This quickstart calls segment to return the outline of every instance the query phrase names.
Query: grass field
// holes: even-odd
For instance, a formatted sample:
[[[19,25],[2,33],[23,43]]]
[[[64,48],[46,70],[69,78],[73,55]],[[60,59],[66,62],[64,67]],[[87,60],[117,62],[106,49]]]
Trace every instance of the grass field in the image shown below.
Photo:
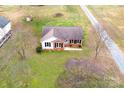
[[[87,31],[90,25],[88,20],[84,14],[83,13],[79,6],[1,6],[0,10],[0,14],[9,18],[13,23],[13,35],[11,39],[0,49],[0,58],[1,68],[3,71],[1,69],[0,73],[0,87],[57,87],[56,85],[56,81],[59,74],[63,72],[64,68],[64,64],[68,59],[73,58],[82,58],[89,59],[90,57],[91,52],[89,48],[85,46],[84,46],[82,51],[74,52],[76,51],[65,51],[59,52],[55,51],[55,52],[51,51],[47,51],[40,54],[38,54],[34,51],[39,44],[43,27],[46,26],[81,26],[84,30],[85,37],[85,41],[88,42],[88,31]],[[25,52],[26,59],[22,60],[18,52],[22,52],[21,48],[24,48]],[[28,22],[24,21],[25,16],[29,16],[30,14],[33,18],[33,22]],[[63,16],[59,17],[55,17],[53,16],[57,13],[62,13]]]
[[[89,7],[94,15],[98,18],[98,19],[103,25],[107,30],[110,35],[114,40],[120,47],[124,52],[124,11],[123,13],[124,9],[124,6],[89,6]]]
[[[87,18],[82,11],[79,6],[0,6],[0,15],[6,16],[7,17],[11,20],[13,25],[12,28],[12,37],[7,41],[1,49],[0,47],[0,87],[48,87],[46,88],[56,87],[56,81],[58,77],[63,71],[65,62],[71,58],[89,59],[91,60],[92,59],[94,55],[93,51],[95,42],[94,41],[95,36],[93,31],[89,31],[92,27],[90,23]],[[84,31],[84,38],[85,44],[82,51],[44,51],[40,54],[36,54],[36,47],[39,46],[42,32],[42,30],[44,26],[81,26]],[[120,76],[122,78],[123,78],[120,74],[118,69],[116,65],[114,63],[109,54],[103,54],[107,52],[104,50],[100,56],[99,58],[99,62],[104,68],[108,70],[108,73],[116,79],[117,76],[119,78],[117,82],[121,82]],[[24,21],[25,16],[31,16],[33,17],[33,21],[29,22]],[[63,15],[60,17],[55,17],[56,12],[57,13],[61,13]],[[22,58],[20,54],[24,53],[23,52],[24,50],[25,58]]]

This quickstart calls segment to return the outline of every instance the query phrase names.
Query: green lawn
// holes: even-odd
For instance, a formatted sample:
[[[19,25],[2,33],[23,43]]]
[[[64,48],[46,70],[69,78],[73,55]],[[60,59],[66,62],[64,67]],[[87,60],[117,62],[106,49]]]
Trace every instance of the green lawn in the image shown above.
[[[87,57],[91,54],[90,53],[87,49],[82,50],[84,51],[78,52],[64,52],[66,51],[60,52],[47,52],[43,53],[40,55],[36,55],[29,60],[28,62],[30,63],[27,63],[31,66],[33,75],[33,80],[32,78],[31,83],[29,87],[56,87],[55,85],[58,75],[63,72],[64,64],[68,59],[73,58],[89,58]],[[85,55],[83,55],[84,53],[82,52],[85,52]]]
[[[0,87],[45,87],[49,88],[53,87],[57,87],[56,84],[58,76],[64,71],[64,63],[71,58],[75,58],[88,59],[90,56],[91,51],[87,48],[85,48],[81,51],[76,51],[78,52],[72,51],[45,51],[40,54],[34,54],[32,57],[25,60],[20,60],[16,58],[13,57],[10,62],[6,65],[3,65],[3,72],[1,68],[0,75]]]
[[[42,30],[44,26],[81,26],[84,31],[84,39],[87,44],[88,40],[88,30],[90,26],[89,22],[87,18],[82,11],[79,6],[24,6],[20,7],[16,6],[11,7],[8,13],[13,14],[13,12],[19,12],[19,11],[23,12],[21,17],[18,18],[19,22],[20,22],[21,26],[17,27],[19,23],[15,24],[14,25],[14,31],[16,31],[15,35],[13,35],[13,38],[8,41],[0,50],[1,54],[0,55],[0,64],[2,65],[0,68],[0,87],[57,87],[56,85],[56,81],[59,75],[63,72],[64,68],[64,63],[71,58],[82,58],[89,59],[91,54],[91,49],[86,46],[87,45],[83,46],[83,50],[81,51],[44,51],[40,54],[38,54],[34,51],[39,43],[41,36]],[[21,60],[18,52],[23,46],[26,53],[26,59]],[[26,22],[23,20],[26,15],[32,15],[34,21],[30,22]],[[61,13],[64,15],[61,17],[56,17],[52,16],[56,13]],[[36,12],[39,10],[39,13]],[[19,40],[18,36],[19,37],[21,38]],[[4,9],[5,5],[3,8]],[[8,12],[8,11],[4,11],[7,12]]]

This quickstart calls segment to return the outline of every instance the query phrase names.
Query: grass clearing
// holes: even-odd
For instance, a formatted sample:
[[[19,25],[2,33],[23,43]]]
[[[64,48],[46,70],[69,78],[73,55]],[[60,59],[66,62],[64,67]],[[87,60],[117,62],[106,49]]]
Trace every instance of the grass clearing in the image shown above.
[[[82,11],[79,6],[9,6],[4,6],[4,7],[0,9],[5,12],[0,12],[0,14],[9,18],[13,23],[13,36],[7,42],[0,50],[0,87],[45,87],[50,88],[57,87],[56,84],[56,80],[59,74],[63,72],[64,68],[64,64],[67,60],[71,58],[90,59],[93,57],[93,49],[87,45],[87,44],[83,46],[83,50],[81,51],[44,51],[40,54],[36,54],[36,49],[39,44],[41,37],[42,32],[42,28],[45,26],[80,26],[83,28],[84,32],[84,38],[85,42],[89,44],[91,46],[95,43],[93,41],[94,36],[89,30],[91,27],[91,25],[87,18]],[[118,71],[115,64],[112,61],[111,57],[107,58],[109,56],[107,55],[101,55],[100,59],[101,65],[108,69],[109,69],[110,73],[113,71]],[[24,59],[20,59],[20,57],[17,51],[21,51],[21,48],[24,48],[26,56],[26,58]],[[27,16],[31,16],[33,17],[33,21],[29,22],[25,22],[23,19]],[[58,17],[53,16],[57,13],[62,13],[63,15],[64,16]],[[117,72],[113,72],[115,76],[119,76],[115,73]],[[6,10],[10,7],[11,7],[10,10]],[[4,9],[6,7],[5,11]]]
[[[42,30],[44,26],[80,26],[83,28],[84,32],[84,37],[85,43],[87,43],[91,46],[95,43],[93,41],[94,36],[89,30],[91,27],[91,25],[87,18],[82,11],[79,6],[9,6],[4,6],[4,7],[0,9],[5,12],[0,12],[0,14],[9,18],[13,23],[13,36],[8,41],[0,50],[0,87],[45,87],[50,88],[57,87],[56,84],[56,80],[59,74],[63,72],[64,68],[64,64],[68,59],[72,58],[87,59],[91,59],[93,56],[93,51],[92,47],[89,47],[87,44],[83,46],[83,50],[81,51],[44,51],[40,54],[36,54],[36,49],[39,44],[41,38]],[[110,70],[109,71],[109,72],[116,71],[118,71],[115,64],[112,61],[111,57],[107,58],[109,56],[107,55],[101,55],[100,59],[101,65]],[[26,59],[20,59],[20,55],[19,57],[18,51],[21,51],[21,48],[25,48],[24,49],[26,55]],[[29,22],[25,22],[23,19],[27,16],[31,16],[33,17],[33,21]],[[62,13],[63,15],[64,16],[58,17],[53,16],[57,13]],[[115,76],[119,76],[115,74],[117,72],[113,72]],[[10,7],[11,7],[10,10],[6,10]],[[4,9],[6,7],[5,11]]]
[[[4,6],[3,8],[4,13],[0,12],[1,15],[6,16],[11,19],[14,23],[13,28],[13,35],[11,39],[0,49],[1,54],[0,55],[0,64],[3,65],[4,72],[0,70],[0,87],[49,87],[57,87],[56,84],[56,80],[58,76],[64,69],[64,64],[68,59],[73,58],[84,58],[89,59],[92,51],[88,47],[84,46],[82,51],[58,51],[60,52],[54,51],[45,51],[38,55],[35,51],[36,48],[39,44],[43,27],[46,26],[80,26],[85,30],[83,31],[87,31],[89,26],[90,26],[89,22],[86,17],[83,13],[79,6],[11,6],[11,8],[9,11],[5,9],[4,11],[4,8],[9,6]],[[26,44],[25,49],[24,47],[26,54],[26,58],[27,59],[23,60],[20,59],[17,51],[20,51],[20,48],[25,46],[22,46]],[[33,18],[33,21],[29,22],[24,21],[25,16],[29,16],[30,14]],[[64,15],[60,17],[57,17],[53,16],[57,13],[61,13]],[[16,15],[15,19],[13,16],[15,16]],[[88,23],[87,25],[86,27],[86,23]],[[39,11],[39,13],[36,12]],[[9,15],[6,14],[9,13]],[[21,13],[21,15],[18,14]],[[88,35],[87,38],[89,38]]]
[[[124,37],[124,25],[123,27],[124,19],[124,11],[123,13],[124,9],[124,6],[89,6],[89,7],[91,11],[103,25],[105,29],[106,29],[108,33],[111,37],[118,45],[124,52],[124,43],[123,45]]]
[[[60,52],[54,51],[50,52],[49,50],[49,52],[45,52],[40,55],[36,55],[29,60],[29,65],[31,66],[32,70],[33,74],[34,72],[32,83],[31,81],[31,86],[28,87],[55,87],[56,80],[59,74],[63,72],[64,64],[68,59],[73,58],[89,58],[87,57],[91,54],[90,53],[89,51],[85,50],[84,51],[86,54],[85,56],[83,55],[82,57],[83,52],[72,52],[60,51],[62,52],[58,51]],[[87,51],[87,53],[86,52]]]

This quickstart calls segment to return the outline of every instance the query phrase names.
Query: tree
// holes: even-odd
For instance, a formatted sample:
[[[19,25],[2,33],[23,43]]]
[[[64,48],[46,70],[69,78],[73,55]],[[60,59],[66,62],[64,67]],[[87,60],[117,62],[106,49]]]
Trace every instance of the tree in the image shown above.
[[[95,41],[95,45],[96,43],[95,48],[95,55],[94,57],[96,60],[100,52],[103,42],[101,41],[101,37],[99,35]]]
[[[65,16],[61,13],[56,13],[55,12],[54,17],[60,17]]]
[[[25,60],[27,56],[26,54],[27,52],[27,48],[29,45],[27,43],[27,38],[26,40],[27,36],[26,37],[27,33],[26,33],[22,31],[23,32],[17,32],[19,33],[17,38],[18,42],[17,44],[16,42],[16,51],[19,56],[20,60]]]
[[[109,39],[108,38],[106,35],[108,34],[105,32],[105,30],[102,26],[98,24],[97,26],[96,24],[96,30],[97,30],[96,34],[95,45],[95,57],[94,55],[95,61],[97,59],[98,55],[99,55],[101,50],[102,50],[103,47],[105,42]],[[95,35],[94,34],[94,36],[95,36]]]
[[[37,47],[36,50],[37,53],[41,53],[42,51],[42,46],[41,45]]]
[[[17,50],[18,55],[19,55],[21,60],[22,60],[26,59],[25,48],[26,47],[21,47],[21,48]]]
[[[72,59],[68,61],[65,65],[65,71],[59,75],[58,79],[57,80],[57,84],[55,84],[59,87],[76,87],[80,88],[85,87],[115,87],[117,83],[109,78],[107,75],[105,70],[99,65],[88,60],[86,60]]]
[[[35,52],[35,49],[37,45],[37,40],[36,42],[35,39],[30,30],[25,28],[25,29],[20,30],[20,28],[16,33],[15,31],[16,36],[15,36],[13,41],[15,44],[14,43],[15,50],[13,51],[16,51],[16,55],[20,58],[19,59],[23,61],[24,60],[28,58],[32,53],[33,52]],[[35,42],[36,44],[36,45],[34,44]]]

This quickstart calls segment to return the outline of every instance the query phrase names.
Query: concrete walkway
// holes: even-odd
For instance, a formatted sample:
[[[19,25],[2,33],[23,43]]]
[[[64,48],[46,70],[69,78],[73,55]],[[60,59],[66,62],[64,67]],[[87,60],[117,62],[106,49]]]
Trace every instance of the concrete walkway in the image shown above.
[[[64,50],[69,51],[82,51],[82,48],[75,48],[65,47]]]

